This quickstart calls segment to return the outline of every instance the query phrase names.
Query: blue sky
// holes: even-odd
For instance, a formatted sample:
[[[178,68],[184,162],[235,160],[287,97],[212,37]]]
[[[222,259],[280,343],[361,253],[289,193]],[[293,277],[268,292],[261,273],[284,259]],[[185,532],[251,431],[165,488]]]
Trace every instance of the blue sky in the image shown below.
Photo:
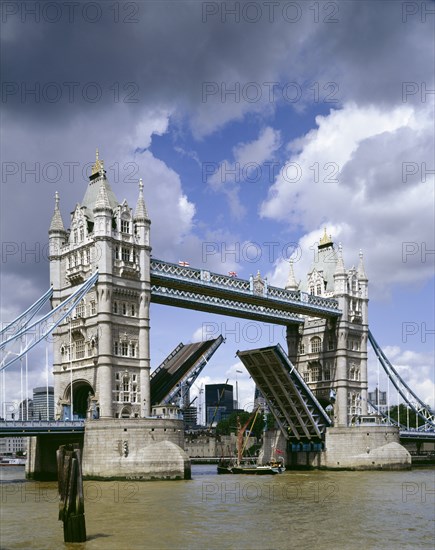
[[[2,16],[2,136],[1,241],[18,243],[20,251],[45,246],[55,190],[59,191],[64,222],[85,193],[86,182],[80,173],[99,147],[115,195],[135,206],[138,176],[144,178],[146,203],[152,220],[153,256],[171,261],[185,260],[224,274],[233,269],[243,278],[259,270],[273,285],[284,285],[288,271],[288,251],[296,250],[295,277],[303,280],[313,258],[313,247],[326,227],[336,243],[342,242],[346,267],[356,264],[362,248],[370,284],[370,326],[376,338],[408,382],[423,399],[434,404],[434,334],[434,306],[434,204],[434,94],[434,26],[425,3],[415,2],[416,14],[399,2],[319,2],[317,14],[306,2],[293,3],[294,13],[278,7],[269,18],[266,3],[253,3],[247,12],[242,3],[188,2],[133,2],[132,21],[116,20],[107,3],[100,3],[94,18],[80,7],[70,18],[62,7],[55,22],[53,13],[42,10],[38,21],[23,13],[22,2]],[[154,367],[180,342],[199,338],[203,324],[227,330],[227,343],[217,352],[198,383],[233,381],[238,368],[241,405],[252,401],[252,382],[235,357],[235,351],[283,341],[281,331],[260,326],[261,339],[254,341],[254,325],[239,320],[152,305],[152,363]],[[49,284],[46,258],[3,254],[1,268],[1,319],[8,320],[42,294]],[[44,382],[39,367],[44,354],[41,350],[31,360],[34,385]],[[369,380],[372,390],[377,376],[372,368]],[[72,178],[66,167],[77,162]],[[236,247],[240,255],[224,253]],[[217,251],[205,258],[204,249]],[[129,15],[120,3],[124,20]],[[238,16],[227,13],[232,5]],[[36,166],[37,176],[27,172]]]

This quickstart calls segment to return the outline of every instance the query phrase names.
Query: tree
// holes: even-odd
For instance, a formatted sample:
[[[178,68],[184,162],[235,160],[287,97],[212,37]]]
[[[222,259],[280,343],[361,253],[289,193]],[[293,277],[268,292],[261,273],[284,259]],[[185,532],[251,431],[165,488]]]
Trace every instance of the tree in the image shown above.
[[[399,407],[395,406],[390,407],[389,411],[390,417],[404,426],[408,426],[408,417],[409,419],[409,427],[413,428],[417,427],[416,418],[416,414],[413,410],[409,408],[404,404],[400,404]],[[418,425],[424,424],[422,423],[424,422],[420,419],[418,419]]]

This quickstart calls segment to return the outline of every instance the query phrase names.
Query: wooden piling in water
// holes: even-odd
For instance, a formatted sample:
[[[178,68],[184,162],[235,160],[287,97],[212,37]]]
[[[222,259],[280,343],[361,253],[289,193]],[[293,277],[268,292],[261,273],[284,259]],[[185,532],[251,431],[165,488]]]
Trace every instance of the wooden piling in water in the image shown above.
[[[78,446],[66,445],[62,445],[57,452],[58,485],[59,499],[59,520],[63,521],[64,533],[64,542],[69,542],[74,543],[86,541],[86,531],[84,511],[84,502],[83,485],[81,463],[81,452]]]

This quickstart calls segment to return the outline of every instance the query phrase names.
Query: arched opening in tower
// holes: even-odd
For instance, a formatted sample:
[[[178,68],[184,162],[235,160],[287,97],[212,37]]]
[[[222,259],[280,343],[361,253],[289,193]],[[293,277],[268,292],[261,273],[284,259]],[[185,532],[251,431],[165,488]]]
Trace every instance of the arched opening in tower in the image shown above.
[[[84,380],[78,380],[73,382],[73,407],[74,413],[71,418],[70,407],[71,402],[70,398],[71,394],[71,387],[68,387],[66,393],[66,397],[68,404],[64,413],[64,419],[76,420],[89,418],[92,419],[98,418],[98,404],[94,398],[95,394],[94,390],[88,382]]]
[[[92,387],[87,383],[82,383],[80,384],[74,385],[73,393],[73,397],[74,417],[76,418],[83,419],[87,418],[87,414],[90,408],[91,404],[91,398],[94,394]]]
[[[127,406],[123,408],[121,412],[121,418],[130,418],[131,416],[131,408]]]

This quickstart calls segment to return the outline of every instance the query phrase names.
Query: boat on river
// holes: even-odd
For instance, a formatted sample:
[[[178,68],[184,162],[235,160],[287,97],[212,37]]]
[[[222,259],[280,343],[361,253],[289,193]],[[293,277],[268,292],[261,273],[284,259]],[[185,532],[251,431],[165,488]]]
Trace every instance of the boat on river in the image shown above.
[[[0,466],[25,466],[26,462],[26,459],[20,458],[2,458],[0,461]]]
[[[285,468],[284,463],[272,461],[267,464],[263,465],[253,464],[238,464],[218,465],[218,474],[237,474],[260,475],[276,475],[284,472]]]
[[[219,462],[217,468],[217,473],[221,475],[232,474],[266,475],[276,475],[284,472],[285,468],[283,460],[273,459],[265,465],[244,463],[242,457],[244,448],[243,441],[244,433],[255,413],[253,424],[255,423],[255,419],[259,409],[257,408],[242,428],[238,420],[237,447],[237,459],[230,460],[222,458]]]

